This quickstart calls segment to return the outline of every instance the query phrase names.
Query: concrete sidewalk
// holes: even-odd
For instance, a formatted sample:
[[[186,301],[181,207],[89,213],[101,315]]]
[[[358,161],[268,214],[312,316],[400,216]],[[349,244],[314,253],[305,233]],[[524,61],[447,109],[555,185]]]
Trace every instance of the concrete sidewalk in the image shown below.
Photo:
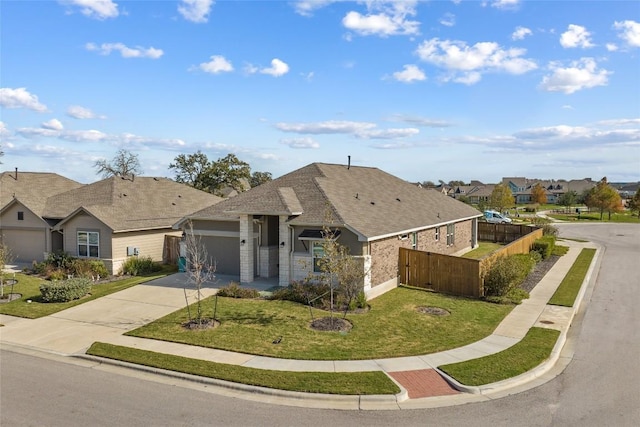
[[[0,323],[7,325],[0,329],[0,343],[70,355],[82,355],[93,342],[97,341],[197,359],[254,368],[284,371],[335,372],[384,371],[401,387],[402,392],[396,396],[367,397],[321,396],[314,394],[295,393],[238,385],[212,380],[213,384],[230,389],[254,392],[285,404],[320,407],[344,407],[345,402],[350,406],[357,397],[357,408],[384,409],[406,407],[427,407],[448,405],[471,401],[483,395],[500,393],[536,379],[552,369],[560,354],[569,328],[599,255],[598,250],[574,308],[569,308],[546,305],[583,248],[587,247],[596,248],[590,243],[563,241],[570,248],[567,254],[562,256],[532,291],[529,298],[513,309],[490,336],[467,346],[428,355],[382,359],[350,361],[318,361],[279,359],[154,340],[124,336],[124,332],[131,330],[185,306],[183,288],[167,278],[134,287],[40,319],[17,319],[0,315]],[[533,371],[503,382],[479,387],[466,387],[437,370],[437,366],[478,358],[499,352],[519,342],[532,326],[559,330],[561,334],[550,359]],[[206,296],[216,293],[214,286],[207,286],[204,291]]]

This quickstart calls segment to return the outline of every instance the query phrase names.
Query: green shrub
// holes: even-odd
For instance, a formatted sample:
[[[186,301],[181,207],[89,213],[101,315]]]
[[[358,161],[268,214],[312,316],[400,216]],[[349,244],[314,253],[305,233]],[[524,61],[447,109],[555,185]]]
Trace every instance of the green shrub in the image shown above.
[[[531,251],[529,254],[533,260],[535,264],[536,264],[542,261],[542,256],[540,252],[536,251]]]
[[[63,280],[67,278],[67,274],[64,270],[58,269],[49,269],[45,271],[45,275],[48,280],[57,281]]]
[[[70,273],[71,274],[76,277],[81,277],[90,278],[94,280],[107,277],[109,274],[105,266],[103,261],[99,260],[87,259],[74,259],[69,269]]]
[[[153,273],[162,270],[162,268],[160,264],[152,260],[152,258],[148,256],[144,257],[131,257],[126,260],[122,267],[122,274],[125,274],[133,276],[144,275]]]
[[[486,275],[484,284],[485,294],[488,297],[501,297],[507,295],[521,283],[532,270],[535,264],[534,258],[527,254],[518,254],[499,258],[492,266]]]
[[[534,241],[531,250],[533,252],[539,252],[543,259],[548,259],[552,254],[554,249],[556,237],[551,235],[547,235]]]
[[[55,251],[49,253],[45,262],[45,263],[50,265],[56,268],[66,270],[70,268],[75,258],[68,253],[63,251]]]
[[[542,226],[544,236],[550,236],[557,237],[559,232],[559,231],[556,227],[549,223],[547,223]]]
[[[240,298],[247,299],[258,298],[261,294],[255,289],[242,288],[239,284],[235,282],[231,282],[226,286],[219,289],[217,295],[223,297]]]
[[[316,307],[323,307],[328,305],[330,288],[328,285],[320,283],[316,283],[309,280],[305,280],[301,282],[294,282],[288,286],[275,291],[270,298],[276,300],[288,300],[306,305],[310,304]]]
[[[81,298],[89,293],[91,289],[91,280],[84,278],[74,278],[66,280],[40,284],[40,291],[43,302],[66,302]]]

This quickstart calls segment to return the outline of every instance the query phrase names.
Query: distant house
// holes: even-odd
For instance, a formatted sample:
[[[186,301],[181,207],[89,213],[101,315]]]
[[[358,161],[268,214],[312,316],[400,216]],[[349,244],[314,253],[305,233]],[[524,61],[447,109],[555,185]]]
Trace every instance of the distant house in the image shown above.
[[[561,197],[570,191],[574,191],[577,195],[581,195],[584,191],[592,188],[597,184],[589,178],[579,180],[546,180],[532,179],[521,177],[506,177],[502,179],[502,183],[510,188],[516,204],[528,204],[533,202],[532,191],[535,186],[539,184],[545,190],[545,194],[547,199],[547,203],[552,204],[556,204]]]
[[[282,287],[318,271],[317,259],[323,256],[322,237],[323,226],[331,227],[340,244],[348,247],[352,256],[362,260],[363,270],[368,273],[363,286],[369,298],[376,296],[396,286],[398,281],[398,255],[400,247],[410,248],[447,254],[459,253],[477,245],[477,222],[481,215],[479,211],[437,191],[424,189],[375,168],[319,163],[314,163],[187,216],[177,223],[174,227],[189,230],[188,223],[193,227],[193,233],[201,238],[209,254],[215,259],[217,273],[240,276],[240,282],[252,282],[257,277],[277,278]]]
[[[16,168],[15,172],[1,172],[0,177],[0,241],[11,249],[11,254],[15,262],[24,263],[43,259],[44,253],[62,249],[62,234],[53,231],[55,222],[48,219],[46,215],[46,202],[48,198],[60,193],[79,188],[82,184],[54,173],[19,172]]]
[[[148,256],[157,261],[162,261],[167,236],[180,236],[181,232],[175,230],[171,226],[184,216],[221,201],[219,197],[164,178],[132,177],[111,177],[92,184],[84,185],[78,184],[67,190],[42,199],[36,219],[48,225],[47,232],[44,236],[31,234],[24,228],[10,231],[12,239],[6,241],[20,262],[43,261],[46,252],[60,250],[67,252],[75,257],[102,259],[110,273],[118,273],[125,260],[132,256]],[[10,217],[16,209],[5,206],[3,210],[1,231],[5,234],[5,210]]]

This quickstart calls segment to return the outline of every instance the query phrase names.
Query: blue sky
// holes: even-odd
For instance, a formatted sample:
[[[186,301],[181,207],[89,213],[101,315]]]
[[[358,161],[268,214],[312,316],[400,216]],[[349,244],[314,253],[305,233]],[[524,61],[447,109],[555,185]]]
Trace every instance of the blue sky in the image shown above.
[[[0,138],[2,170],[51,171],[85,183],[97,180],[94,161],[112,158],[121,147],[138,155],[145,175],[174,177],[168,166],[177,155],[203,151],[212,161],[233,152],[255,171],[269,171],[276,177],[313,162],[346,163],[350,154],[353,164],[377,167],[409,181],[472,180],[495,183],[505,176],[560,179],[607,178],[611,181],[639,181],[640,173],[640,4],[636,1],[330,1],[96,0],[22,1],[0,0]]]

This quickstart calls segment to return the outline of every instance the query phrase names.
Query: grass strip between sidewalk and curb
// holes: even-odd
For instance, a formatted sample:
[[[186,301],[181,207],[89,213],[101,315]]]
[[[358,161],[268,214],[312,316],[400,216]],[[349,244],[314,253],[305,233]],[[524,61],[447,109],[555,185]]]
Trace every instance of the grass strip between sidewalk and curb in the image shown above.
[[[136,276],[104,283],[93,284],[89,295],[83,298],[62,303],[47,303],[41,302],[40,284],[44,283],[45,280],[37,276],[22,274],[16,274],[16,278],[19,282],[13,287],[13,292],[22,294],[20,298],[10,302],[0,304],[0,314],[4,314],[14,316],[32,319],[38,318],[53,314],[61,311],[96,299],[128,288],[132,286],[166,276],[169,272],[161,272],[156,274],[141,276]],[[10,292],[9,286],[5,286],[4,292]]]
[[[595,255],[596,250],[591,248],[584,248],[578,256],[576,260],[560,284],[548,303],[554,305],[572,307],[578,294]]]
[[[457,363],[439,366],[438,368],[449,375],[462,384],[470,386],[479,386],[505,380],[522,374],[536,367],[546,360],[550,355],[560,334],[557,330],[533,327],[520,342],[500,352],[479,358]]]
[[[396,394],[400,392],[399,387],[381,371],[359,372],[297,372],[266,370],[219,363],[166,354],[120,346],[100,342],[96,342],[87,350],[86,354],[157,368],[205,377],[250,385],[282,390],[301,392],[346,395],[373,395]]]

